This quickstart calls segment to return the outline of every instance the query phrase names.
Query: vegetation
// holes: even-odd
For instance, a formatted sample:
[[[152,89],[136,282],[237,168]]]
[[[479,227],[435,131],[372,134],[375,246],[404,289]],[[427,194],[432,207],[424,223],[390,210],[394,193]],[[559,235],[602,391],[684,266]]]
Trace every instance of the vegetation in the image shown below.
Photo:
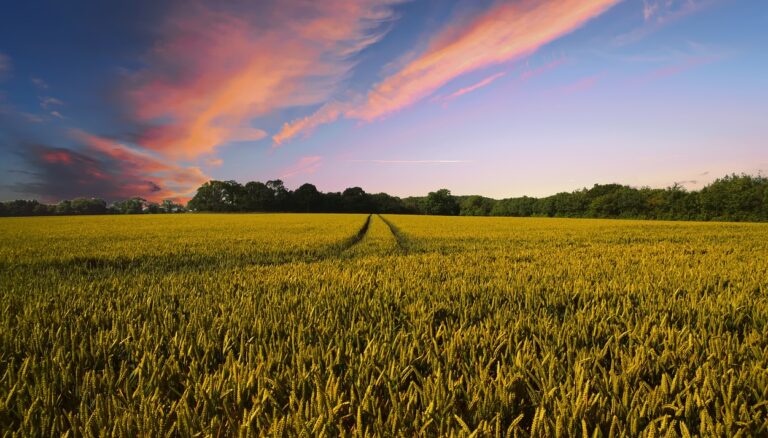
[[[372,436],[765,436],[768,432],[768,248],[768,226],[762,224],[657,222],[559,219],[287,214],[241,215],[203,215],[6,218],[0,220],[0,425],[3,434],[91,436]]]
[[[717,180],[699,191],[688,191],[678,185],[665,189],[635,188],[617,184],[595,185],[591,188],[540,198],[525,197],[496,200],[479,196],[453,196],[448,189],[440,189],[425,196],[401,199],[384,194],[369,195],[358,187],[346,189],[343,193],[321,193],[312,184],[305,184],[292,192],[286,189],[280,180],[265,183],[251,182],[243,186],[234,181],[211,181],[199,188],[196,195],[189,203],[189,208],[198,211],[263,211],[401,213],[436,215],[543,217],[572,217],[685,220],[768,221],[768,178],[760,176],[732,175]]]
[[[188,205],[191,210],[202,212],[315,212],[491,216],[615,218],[636,219],[747,221],[768,221],[768,178],[762,176],[730,175],[715,181],[699,191],[688,191],[678,184],[665,189],[637,188],[616,184],[597,185],[569,193],[565,192],[542,198],[522,197],[497,200],[480,196],[453,196],[449,190],[441,189],[422,197],[396,198],[385,193],[369,194],[359,187],[348,188],[342,192],[321,193],[313,184],[305,184],[292,191],[286,188],[281,180],[241,184],[235,181],[210,181],[201,186]],[[183,206],[165,200],[160,206],[138,198],[133,198],[107,207],[105,201],[80,199],[49,206],[33,201],[13,201],[0,204],[0,216],[21,216],[63,214],[145,213],[184,212]]]
[[[105,200],[94,198],[78,198],[71,200],[64,200],[57,204],[43,204],[35,200],[19,200],[4,202],[0,202],[0,216],[8,216],[12,217],[25,216],[79,215],[126,214],[159,213],[177,213],[186,211],[185,206],[166,199],[159,204],[137,197],[116,202],[108,206]]]

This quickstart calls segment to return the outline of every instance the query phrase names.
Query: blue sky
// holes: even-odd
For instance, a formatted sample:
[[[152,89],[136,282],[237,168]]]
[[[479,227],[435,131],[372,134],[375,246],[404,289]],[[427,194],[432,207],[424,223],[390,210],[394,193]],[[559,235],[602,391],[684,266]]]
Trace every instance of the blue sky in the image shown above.
[[[96,196],[112,200],[129,197],[186,199],[207,179],[265,180],[282,178],[290,188],[309,181],[325,192],[353,186],[402,196],[419,195],[445,186],[457,194],[480,194],[496,197],[550,194],[608,182],[657,187],[680,183],[693,190],[727,173],[768,173],[768,52],[768,2],[731,0],[536,0],[514,1],[287,0],[258,2],[173,2],[27,1],[4,5],[0,19],[0,199],[35,198],[51,202],[79,196]]]

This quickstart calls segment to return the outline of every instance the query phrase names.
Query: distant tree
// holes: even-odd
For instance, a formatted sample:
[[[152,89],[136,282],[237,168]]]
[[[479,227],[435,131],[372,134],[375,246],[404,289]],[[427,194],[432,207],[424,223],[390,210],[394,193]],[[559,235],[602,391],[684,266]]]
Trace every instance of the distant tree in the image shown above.
[[[378,213],[386,213],[391,214],[404,213],[405,209],[400,198],[389,195],[385,193],[369,194],[369,201],[372,206],[372,211]]]
[[[277,179],[275,180],[270,180],[266,182],[266,186],[272,191],[273,195],[273,200],[272,211],[287,211],[289,207],[289,202],[290,192],[286,189],[282,180]]]
[[[73,213],[73,210],[71,205],[71,201],[67,200],[64,200],[58,203],[56,207],[56,213],[62,215],[68,215]]]
[[[103,214],[107,212],[107,205],[104,200],[93,198],[77,198],[72,200],[71,200],[69,205],[71,210],[70,214],[88,214],[92,215],[97,214]]]
[[[246,195],[244,187],[235,181],[222,181],[212,180],[207,182],[200,187],[195,195],[188,204],[190,209],[201,211],[230,212],[243,210],[246,202]]]
[[[459,212],[459,206],[455,198],[448,189],[440,189],[434,192],[430,192],[427,196],[425,204],[425,211],[427,214],[438,215],[457,215]]]
[[[532,216],[534,213],[537,201],[535,198],[525,196],[517,198],[512,198],[500,200],[495,203],[489,214],[495,216],[512,216],[525,217]]]
[[[182,204],[176,203],[173,200],[167,199],[162,201],[159,208],[161,212],[166,213],[175,213],[184,212],[186,209]]]
[[[768,186],[768,178],[761,176],[739,175],[732,174],[717,180],[701,190],[699,194],[700,205],[703,216],[708,219],[731,220],[762,220],[766,219],[764,206],[765,192]]]
[[[362,188],[358,187],[346,188],[342,193],[343,210],[347,212],[363,213],[371,211],[370,198]]]
[[[344,212],[344,202],[341,192],[328,192],[323,197],[323,204],[321,208],[323,212]]]
[[[116,202],[112,204],[112,208],[116,213],[123,214],[140,214],[144,212],[144,208],[147,203],[145,199],[139,197],[136,197],[125,200]]]
[[[314,185],[307,183],[301,186],[293,192],[291,196],[293,206],[292,211],[307,212],[319,211],[322,206],[323,200],[322,194],[317,189]]]
[[[459,214],[463,216],[488,216],[495,205],[495,201],[492,199],[480,196],[474,195],[461,198],[459,202]]]
[[[276,199],[275,192],[264,183],[251,181],[244,186],[245,198],[244,207],[245,211],[269,211],[275,209]]]

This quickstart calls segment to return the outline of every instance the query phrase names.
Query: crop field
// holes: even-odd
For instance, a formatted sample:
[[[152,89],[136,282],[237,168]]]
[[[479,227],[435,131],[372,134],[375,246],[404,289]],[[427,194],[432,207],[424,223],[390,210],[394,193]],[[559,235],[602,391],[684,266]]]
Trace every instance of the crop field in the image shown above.
[[[3,436],[493,436],[546,437],[577,436],[768,436],[768,225],[603,220],[303,214],[178,215],[0,218],[0,430]]]

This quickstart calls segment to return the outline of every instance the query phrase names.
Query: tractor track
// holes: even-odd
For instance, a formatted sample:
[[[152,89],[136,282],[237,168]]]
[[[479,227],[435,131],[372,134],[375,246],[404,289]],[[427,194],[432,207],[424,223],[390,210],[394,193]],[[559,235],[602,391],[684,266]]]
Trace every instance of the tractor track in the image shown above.
[[[399,248],[403,253],[407,254],[410,250],[410,244],[406,236],[400,231],[398,227],[388,220],[379,214],[376,215],[386,224],[396,240]]]

